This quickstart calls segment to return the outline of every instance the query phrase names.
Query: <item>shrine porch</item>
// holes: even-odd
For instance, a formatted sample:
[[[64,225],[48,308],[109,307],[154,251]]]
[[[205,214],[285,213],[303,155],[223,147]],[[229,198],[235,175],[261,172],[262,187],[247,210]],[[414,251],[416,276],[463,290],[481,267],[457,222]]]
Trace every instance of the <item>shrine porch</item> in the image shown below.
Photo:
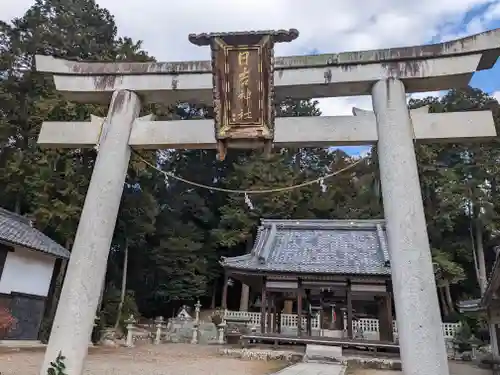
[[[353,332],[362,334],[366,340],[371,340],[379,341],[380,333],[379,319],[367,318],[360,318],[352,322]],[[297,336],[297,328],[298,314],[281,314],[281,331],[284,335],[293,336]],[[257,312],[241,311],[225,310],[224,314],[225,318],[247,318],[250,322],[250,326],[260,327],[261,313]],[[318,316],[313,316],[311,320],[312,332],[312,336],[327,336],[334,335],[337,331],[320,328],[320,321]],[[461,325],[460,323],[442,323],[442,328],[444,337],[448,341],[452,340]],[[393,320],[393,335],[396,340],[398,336],[397,321]],[[302,325],[306,326],[306,317],[302,316]]]
[[[399,345],[392,342],[374,340],[354,339],[319,336],[296,336],[272,333],[254,333],[242,335],[241,338],[242,346],[246,347],[249,346],[251,341],[255,342],[272,344],[276,345],[283,344],[290,344],[309,345],[307,344],[334,346],[340,346],[346,349],[366,349],[372,351],[383,351],[395,353],[399,353]]]

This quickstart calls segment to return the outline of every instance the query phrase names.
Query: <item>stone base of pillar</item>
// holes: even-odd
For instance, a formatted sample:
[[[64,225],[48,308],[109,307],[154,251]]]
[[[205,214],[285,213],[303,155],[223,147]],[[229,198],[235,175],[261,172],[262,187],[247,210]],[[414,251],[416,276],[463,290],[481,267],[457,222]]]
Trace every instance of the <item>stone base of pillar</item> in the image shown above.
[[[198,344],[198,326],[196,325],[193,327],[192,334],[191,344]]]
[[[224,336],[225,329],[226,325],[225,323],[221,323],[218,327],[218,344],[222,345],[225,343]]]

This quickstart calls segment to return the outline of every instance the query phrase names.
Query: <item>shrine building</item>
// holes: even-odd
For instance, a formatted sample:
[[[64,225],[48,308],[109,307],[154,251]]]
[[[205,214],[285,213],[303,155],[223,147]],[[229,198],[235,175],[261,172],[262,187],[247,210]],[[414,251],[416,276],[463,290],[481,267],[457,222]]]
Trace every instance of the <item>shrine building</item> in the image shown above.
[[[223,258],[221,264],[225,270],[226,280],[224,285],[222,306],[226,307],[228,279],[235,279],[248,286],[260,302],[260,334],[281,334],[281,314],[297,314],[297,324],[296,335],[300,337],[317,336],[317,335],[350,339],[357,338],[353,328],[353,319],[374,315],[379,319],[380,341],[393,342],[393,312],[390,262],[384,220],[262,220],[251,253],[239,256]],[[314,316],[320,319],[320,331],[313,332],[310,321]]]

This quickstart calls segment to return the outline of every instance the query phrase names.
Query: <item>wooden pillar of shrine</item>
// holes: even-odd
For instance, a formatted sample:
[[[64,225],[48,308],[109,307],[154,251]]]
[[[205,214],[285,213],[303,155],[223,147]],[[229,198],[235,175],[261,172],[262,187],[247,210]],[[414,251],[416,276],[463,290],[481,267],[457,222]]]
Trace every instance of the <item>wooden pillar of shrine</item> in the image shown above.
[[[385,306],[387,313],[387,320],[388,330],[387,337],[388,341],[393,342],[395,341],[394,335],[393,324],[394,326],[393,319],[394,319],[393,312],[393,295],[392,282],[390,281],[386,281],[387,296],[386,297],[386,306]]]
[[[353,338],[353,323],[352,325],[353,319],[352,296],[351,285],[349,281],[347,288],[346,294],[347,306],[347,327],[348,338],[351,339]]]
[[[267,297],[266,284],[266,280],[264,277],[262,282],[261,303],[261,322],[260,320],[261,328],[261,332],[262,334],[266,333],[266,321]]]
[[[341,306],[340,308],[339,304],[335,304],[334,308],[333,306],[334,318],[334,325],[333,325],[335,330],[339,330],[343,331],[345,327],[344,326],[343,312]]]
[[[275,300],[274,295],[273,293],[269,293],[268,300],[268,305],[266,317],[267,321],[267,333],[274,333],[274,324],[273,319],[275,308]]]
[[[307,336],[312,336],[312,313],[311,304],[310,293],[310,289],[307,289],[306,292],[307,309],[306,326],[306,332]]]
[[[249,286],[246,284],[242,283],[241,286],[240,304],[239,311],[248,311],[249,302],[250,290]]]
[[[306,335],[308,336],[312,336],[312,315],[310,311],[307,312],[306,323]]]
[[[241,287],[240,304],[239,311],[248,311],[249,304],[250,290],[250,286],[244,283],[241,283]],[[253,245],[253,237],[254,236],[250,235],[246,243],[246,253],[249,254],[251,253]]]
[[[325,313],[323,309],[322,308],[319,312],[318,316],[319,318],[319,326],[320,332],[321,332],[321,329],[326,328],[324,327],[323,326],[325,319]],[[320,333],[320,335],[322,334]]]
[[[276,307],[276,312],[274,318],[274,319],[276,326],[276,332],[281,334],[281,318],[283,305],[283,301],[281,299],[279,305],[277,302]]]
[[[227,301],[228,287],[229,277],[226,271],[224,275],[224,280],[222,296],[221,305],[222,309],[227,309]]]
[[[302,302],[303,292],[301,280],[299,279],[298,283],[297,294],[297,332],[298,336],[302,336],[302,307],[303,309]]]
[[[386,298],[386,306],[385,306],[387,313],[387,322],[388,328],[387,337],[387,341],[394,342],[393,318],[392,307],[392,292],[388,292]]]
[[[391,342],[394,340],[392,327],[393,323],[392,318],[392,302],[391,293],[387,292],[386,294],[377,298],[378,309],[379,329],[379,339],[382,341],[387,341]]]
[[[375,300],[377,305],[377,317],[379,324],[378,323],[379,329],[378,327],[379,333],[379,340],[382,341],[386,341],[385,336],[386,338],[387,332],[387,322],[385,306],[385,296],[375,296]]]

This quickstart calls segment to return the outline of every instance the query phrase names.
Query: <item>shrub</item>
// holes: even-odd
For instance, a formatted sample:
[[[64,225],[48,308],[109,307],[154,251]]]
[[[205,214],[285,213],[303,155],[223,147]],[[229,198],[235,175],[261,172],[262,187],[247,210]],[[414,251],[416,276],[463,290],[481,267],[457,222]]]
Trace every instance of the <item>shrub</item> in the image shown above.
[[[104,295],[101,311],[99,315],[100,320],[98,324],[102,327],[112,327],[115,323],[118,312],[118,308],[120,303],[120,291],[117,289],[112,287],[108,287]],[[135,301],[135,297],[133,291],[127,291],[120,316],[119,328],[124,333],[126,326],[125,322],[131,314],[137,319],[139,316],[139,312]]]
[[[8,309],[3,307],[0,307],[0,330],[8,331],[14,328],[17,322],[17,321],[12,315]]]
[[[212,313],[211,318],[212,323],[216,326],[219,326],[223,321],[223,312],[218,311],[214,311],[216,312]]]

